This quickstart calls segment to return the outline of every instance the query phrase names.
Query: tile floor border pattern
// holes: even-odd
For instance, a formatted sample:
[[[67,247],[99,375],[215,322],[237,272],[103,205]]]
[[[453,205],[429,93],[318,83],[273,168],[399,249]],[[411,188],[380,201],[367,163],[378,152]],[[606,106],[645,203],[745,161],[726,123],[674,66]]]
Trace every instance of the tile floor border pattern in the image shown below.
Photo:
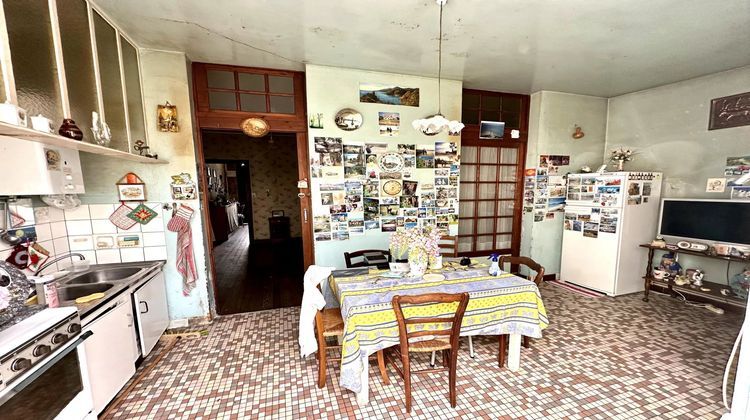
[[[475,342],[478,357],[470,359],[464,339],[458,363],[458,406],[451,409],[447,396],[447,374],[423,375],[413,378],[413,419],[448,418],[611,419],[716,419],[722,414],[721,383],[724,365],[741,323],[741,315],[729,313],[722,316],[687,306],[663,296],[654,296],[649,304],[641,301],[639,295],[611,298],[592,299],[545,284],[541,290],[552,323],[542,339],[533,340],[531,349],[523,349],[521,369],[516,373],[496,368],[496,337],[479,337]],[[116,411],[107,414],[106,419],[361,418],[404,418],[403,382],[390,367],[391,385],[382,385],[375,365],[370,365],[371,404],[360,409],[353,394],[338,387],[339,367],[331,361],[326,389],[316,388],[316,358],[299,359],[297,333],[299,308],[285,308],[216,318],[207,337],[180,341],[126,398]]]

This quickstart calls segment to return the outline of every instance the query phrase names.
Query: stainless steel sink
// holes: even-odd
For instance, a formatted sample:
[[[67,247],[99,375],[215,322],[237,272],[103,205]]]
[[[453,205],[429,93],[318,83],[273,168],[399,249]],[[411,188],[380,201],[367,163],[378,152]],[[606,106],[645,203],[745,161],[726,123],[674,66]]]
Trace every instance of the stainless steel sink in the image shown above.
[[[89,284],[61,286],[63,287],[58,288],[58,296],[61,301],[72,301],[80,297],[86,296],[95,293],[104,292],[112,288],[115,284],[111,283],[100,282]]]
[[[67,285],[96,284],[126,279],[134,275],[143,270],[143,267],[118,267],[120,268],[101,269],[97,269],[77,275],[64,282]]]

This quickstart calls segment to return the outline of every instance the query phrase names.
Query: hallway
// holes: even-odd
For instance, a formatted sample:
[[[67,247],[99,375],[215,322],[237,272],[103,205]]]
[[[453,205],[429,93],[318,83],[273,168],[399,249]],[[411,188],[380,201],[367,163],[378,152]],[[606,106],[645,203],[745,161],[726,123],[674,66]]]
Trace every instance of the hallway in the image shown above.
[[[303,291],[303,267],[301,238],[293,238],[277,244],[267,240],[255,241],[253,247],[249,248],[248,225],[243,225],[231,234],[228,240],[214,248],[214,255],[216,271],[216,292],[217,312],[222,315],[256,311],[300,305]]]

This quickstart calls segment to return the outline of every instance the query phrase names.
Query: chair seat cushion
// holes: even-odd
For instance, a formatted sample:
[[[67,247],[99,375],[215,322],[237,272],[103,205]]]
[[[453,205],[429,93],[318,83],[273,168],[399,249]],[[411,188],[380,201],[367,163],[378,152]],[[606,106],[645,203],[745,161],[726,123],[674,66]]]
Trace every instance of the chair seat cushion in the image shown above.
[[[340,308],[330,308],[328,309],[323,309],[322,312],[323,324],[324,336],[334,336],[343,335],[344,329],[344,322],[341,315]]]
[[[409,352],[429,352],[450,349],[451,347],[450,341],[447,339],[430,339],[425,341],[411,342],[409,344]]]

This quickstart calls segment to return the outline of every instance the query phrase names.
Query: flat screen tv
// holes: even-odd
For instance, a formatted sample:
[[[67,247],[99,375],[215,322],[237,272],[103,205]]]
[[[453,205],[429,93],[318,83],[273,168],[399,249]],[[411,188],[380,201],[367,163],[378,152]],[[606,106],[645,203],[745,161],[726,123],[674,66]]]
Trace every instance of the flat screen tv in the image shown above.
[[[708,243],[722,243],[744,245],[750,245],[750,201],[724,200],[674,199],[663,199],[660,214],[659,234],[666,237],[700,241]]]

